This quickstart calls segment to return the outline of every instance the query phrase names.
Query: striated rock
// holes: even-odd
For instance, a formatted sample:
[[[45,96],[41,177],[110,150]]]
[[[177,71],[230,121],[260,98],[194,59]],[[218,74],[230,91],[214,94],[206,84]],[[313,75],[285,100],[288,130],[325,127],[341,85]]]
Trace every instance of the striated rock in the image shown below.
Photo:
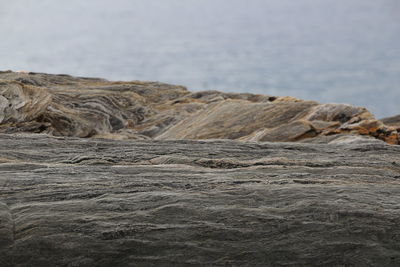
[[[156,139],[160,140],[175,139],[231,139],[245,141],[299,141],[318,138],[319,142],[326,139],[318,137],[346,134],[365,136],[371,136],[391,144],[399,144],[399,129],[376,119],[366,109],[343,104],[322,104],[312,101],[305,101],[290,97],[281,97],[261,95],[225,93],[216,91],[208,91],[191,93],[185,87],[152,82],[113,82],[102,79],[73,77],[66,75],[53,75],[37,73],[17,73],[9,71],[0,73],[0,132],[7,133],[26,132],[45,133],[57,136],[86,137],[116,139]]]
[[[397,128],[398,131],[400,131],[400,115],[398,115],[396,116],[390,117],[382,119],[381,120],[383,123],[389,126],[391,126]]]
[[[125,140],[121,141],[59,137],[27,134],[0,135],[0,266],[251,266],[400,266],[400,147],[388,145],[372,137],[364,138],[359,135],[342,134],[303,139],[309,141],[321,138],[331,139],[328,144],[239,142],[226,140],[195,141],[191,140]]]
[[[52,99],[50,94],[43,88],[38,88],[16,82],[0,81],[0,123],[3,124],[16,122],[14,123],[22,122],[33,121],[43,114],[48,107]]]
[[[183,87],[153,82],[114,82],[101,79],[7,71],[0,74],[0,266],[295,266],[400,266],[400,147],[386,144],[399,144],[399,129],[396,117],[378,120],[364,108],[341,104],[325,104],[288,97],[226,93],[216,91],[190,92]]]
[[[309,123],[305,121],[298,120],[270,129],[265,129],[254,133],[250,139],[246,136],[240,140],[263,141],[268,141],[272,142],[281,141],[296,141],[317,136],[315,128]]]
[[[172,127],[167,131],[158,137],[158,139],[199,139],[222,138],[235,139],[242,138],[251,134],[260,129],[266,129],[274,128],[294,120],[301,115],[317,104],[316,102],[280,102],[275,104],[265,103],[249,103],[248,101],[236,100],[226,100],[212,104],[206,109],[191,116]]]

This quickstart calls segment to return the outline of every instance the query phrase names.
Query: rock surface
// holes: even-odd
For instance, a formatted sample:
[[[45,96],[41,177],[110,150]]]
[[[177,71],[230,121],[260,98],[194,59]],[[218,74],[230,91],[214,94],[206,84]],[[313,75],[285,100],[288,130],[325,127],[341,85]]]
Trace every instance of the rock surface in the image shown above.
[[[400,147],[388,145],[378,140],[345,135],[334,144],[274,143],[241,142],[225,140],[193,141],[83,139],[27,134],[1,135],[0,142],[0,266],[400,266]]]
[[[397,128],[397,131],[400,131],[400,115],[398,115],[396,116],[390,117],[382,119],[380,120],[384,123],[389,126],[391,126]]]
[[[385,141],[391,144],[399,144],[399,129],[383,124],[364,108],[341,104],[322,104],[312,101],[305,101],[289,97],[226,93],[215,91],[209,91],[190,93],[185,87],[152,82],[112,82],[101,79],[72,77],[67,75],[53,75],[37,73],[18,73],[9,71],[0,73],[0,132],[7,133],[23,132],[46,133],[57,136],[88,137],[114,139],[232,139],[246,141],[298,141],[317,137],[344,134],[371,136]]]
[[[31,73],[0,72],[0,266],[274,266],[400,266],[400,146],[390,145],[400,143],[396,117],[378,121],[366,109],[342,104],[323,104],[286,97],[226,93],[211,91],[191,93],[183,87],[151,82],[112,82],[100,79]]]

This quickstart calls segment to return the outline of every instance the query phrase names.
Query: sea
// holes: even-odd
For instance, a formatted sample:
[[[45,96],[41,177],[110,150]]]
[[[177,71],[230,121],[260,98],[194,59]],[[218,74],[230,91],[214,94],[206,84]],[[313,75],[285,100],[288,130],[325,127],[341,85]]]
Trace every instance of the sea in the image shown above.
[[[220,90],[228,92],[246,92],[271,95],[290,96],[327,103],[346,103],[367,108],[378,118],[400,114],[400,0],[67,0],[0,0],[0,70],[21,70],[106,78],[112,80],[150,80],[183,85],[194,91],[207,90]]]

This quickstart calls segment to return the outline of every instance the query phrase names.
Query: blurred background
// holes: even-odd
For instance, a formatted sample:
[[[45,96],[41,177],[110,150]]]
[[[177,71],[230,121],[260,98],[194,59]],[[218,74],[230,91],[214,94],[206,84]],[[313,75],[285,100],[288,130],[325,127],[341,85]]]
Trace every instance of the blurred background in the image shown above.
[[[107,78],[113,80],[151,80],[184,85],[193,91],[213,89],[232,92],[247,92],[274,95],[287,95],[325,103],[332,102],[346,103],[366,107],[379,118],[400,113],[400,0],[392,0],[111,0],[0,0],[0,70],[22,70]]]

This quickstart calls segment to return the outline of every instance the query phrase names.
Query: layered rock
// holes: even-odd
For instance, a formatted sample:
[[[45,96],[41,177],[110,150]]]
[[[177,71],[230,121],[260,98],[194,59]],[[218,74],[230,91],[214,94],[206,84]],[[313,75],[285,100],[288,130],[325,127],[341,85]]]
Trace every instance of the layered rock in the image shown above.
[[[400,147],[388,145],[375,139],[354,138],[353,142],[339,141],[333,144],[269,143],[241,142],[225,140],[203,141],[113,140],[72,138],[37,135],[0,135],[0,266],[250,266],[400,266]]]
[[[396,115],[398,116],[388,117],[380,120],[383,122],[383,123],[389,126],[391,126],[397,128],[398,131],[400,131],[400,115]]]
[[[305,101],[289,97],[226,93],[215,91],[208,91],[191,93],[185,87],[151,82],[112,82],[101,79],[72,77],[67,75],[53,75],[34,73],[1,72],[0,77],[0,131],[6,133],[23,132],[46,133],[57,136],[89,137],[115,139],[226,139],[260,141],[289,141],[328,140],[327,136],[348,134],[352,135],[371,136],[393,144],[399,144],[399,133],[397,128],[384,124],[363,108],[342,104],[322,104],[312,101]]]
[[[151,82],[114,82],[98,79],[31,73],[2,72],[0,76],[0,197],[0,266],[264,266],[400,266],[400,147],[384,143],[399,144],[397,117],[378,121],[366,109],[342,104],[324,104],[292,98],[247,94],[235,94],[210,91],[191,93],[183,87]]]

